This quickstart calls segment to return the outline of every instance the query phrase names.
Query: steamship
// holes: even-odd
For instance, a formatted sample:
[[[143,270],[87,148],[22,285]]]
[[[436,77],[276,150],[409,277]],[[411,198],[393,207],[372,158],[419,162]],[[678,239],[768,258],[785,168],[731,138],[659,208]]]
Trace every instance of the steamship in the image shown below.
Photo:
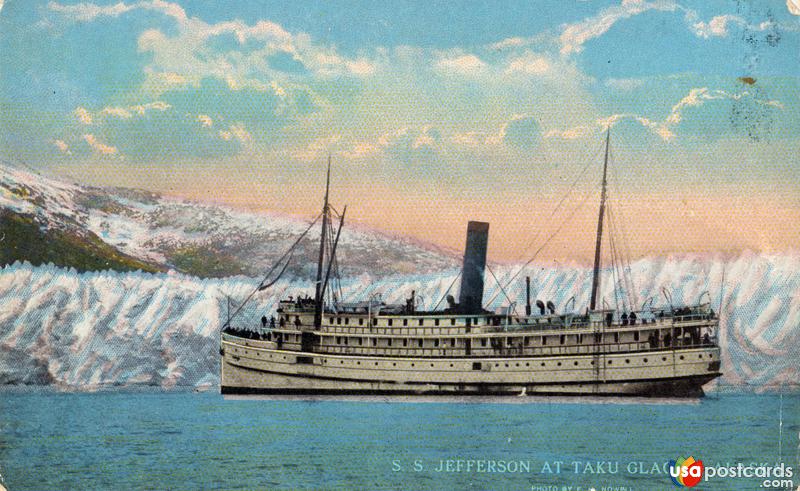
[[[590,303],[584,311],[558,313],[552,302],[537,301],[532,309],[529,278],[524,315],[507,308],[499,313],[484,309],[483,298],[489,223],[468,222],[458,301],[451,294],[442,310],[418,309],[415,293],[404,304],[388,305],[373,296],[355,304],[326,300],[332,271],[337,269],[335,253],[347,208],[339,215],[329,203],[330,161],[322,211],[306,232],[321,218],[321,235],[314,296],[282,299],[269,319],[262,317],[260,326],[238,327],[232,324],[238,311],[224,324],[220,341],[221,393],[435,395],[602,395],[678,397],[701,397],[705,385],[720,375],[720,349],[717,343],[718,318],[707,302],[691,305],[623,311],[597,306],[601,267],[600,260],[606,201],[609,138],[607,134]],[[255,291],[268,289],[275,281],[264,280]]]

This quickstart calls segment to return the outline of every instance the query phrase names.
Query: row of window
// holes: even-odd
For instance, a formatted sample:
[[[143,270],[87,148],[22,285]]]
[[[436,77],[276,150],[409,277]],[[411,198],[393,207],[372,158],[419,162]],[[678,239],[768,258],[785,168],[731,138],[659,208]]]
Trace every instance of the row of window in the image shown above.
[[[525,367],[531,367],[531,361],[526,362],[517,362],[509,363],[507,362],[502,364],[505,368],[509,368],[513,366],[518,368]],[[233,352],[249,355],[249,350],[240,350],[237,348],[233,348]],[[482,362],[473,362],[473,370],[477,370],[482,368]],[[540,367],[548,367],[548,362],[543,361],[539,363]],[[605,360],[607,365],[613,365],[614,359]],[[324,364],[328,364],[328,358],[322,358],[321,361]],[[255,350],[256,357],[261,357],[261,351]],[[631,359],[627,358],[623,360],[625,364],[630,364]],[[559,361],[555,363],[557,367],[563,366],[563,362]],[[573,361],[573,366],[580,366],[580,361]],[[665,362],[669,359],[665,356],[662,356],[660,361]],[[494,367],[498,368],[501,367],[501,363],[494,363]],[[344,365],[346,361],[340,359],[338,364]],[[361,360],[356,360],[355,365],[362,365]],[[595,360],[591,360],[589,366],[595,366]],[[685,361],[685,356],[680,354],[679,359]],[[697,355],[698,359],[703,359],[703,353]],[[649,359],[645,357],[642,363],[648,363]],[[417,366],[413,361],[410,365],[412,368]],[[435,368],[435,363],[429,363],[431,368]],[[707,353],[708,358],[713,358],[713,354]],[[379,362],[375,361],[373,366],[379,366]],[[397,362],[392,362],[393,367],[397,367]],[[286,360],[286,356],[282,354],[281,359]],[[449,363],[449,367],[454,367],[454,363]],[[267,357],[272,359],[273,355],[269,354]],[[348,365],[353,362],[348,361]],[[365,365],[368,363],[365,361]]]
[[[406,327],[415,324],[414,319],[399,319],[385,318],[386,325],[392,327],[397,319],[399,325]],[[332,325],[350,325],[351,317],[329,317],[329,323]],[[457,318],[441,319],[437,318],[433,320],[433,326],[438,326],[442,325],[442,321],[449,321],[449,325],[456,326]],[[286,315],[281,318],[282,324],[293,322],[298,325],[301,321],[297,314],[292,322],[289,315]],[[465,325],[468,326],[474,325],[478,327],[480,318],[463,318]],[[352,320],[357,320],[357,324],[362,327],[365,323],[365,320],[362,316]],[[426,325],[424,318],[419,318],[415,320],[418,326],[422,326]],[[372,326],[378,326],[378,318],[372,317]],[[430,321],[426,324],[430,325]]]
[[[371,341],[372,347],[377,347],[379,338],[383,340],[380,346],[392,347],[394,342],[396,346],[408,347],[409,343],[418,344],[419,347],[423,347],[425,339],[421,338],[386,338],[335,336],[335,344],[347,346],[352,342],[354,346],[365,346]],[[492,347],[505,347],[520,346],[519,339],[523,340],[521,346],[527,347],[531,345],[532,338],[538,340],[538,344],[542,346],[548,346],[548,339],[556,338],[556,336],[516,336],[518,337],[466,338],[474,340],[477,344],[480,339],[480,347],[487,347],[491,341]],[[594,344],[601,344],[604,336],[600,333],[592,334],[558,335],[558,345],[573,344],[581,345],[592,340]],[[433,347],[456,347],[462,345],[457,338],[444,339],[433,338]],[[274,336],[276,340],[300,342],[300,334],[270,333],[268,339]],[[605,343],[620,343],[620,333],[614,332],[605,334]],[[640,338],[640,331],[633,331],[633,342],[638,342]]]

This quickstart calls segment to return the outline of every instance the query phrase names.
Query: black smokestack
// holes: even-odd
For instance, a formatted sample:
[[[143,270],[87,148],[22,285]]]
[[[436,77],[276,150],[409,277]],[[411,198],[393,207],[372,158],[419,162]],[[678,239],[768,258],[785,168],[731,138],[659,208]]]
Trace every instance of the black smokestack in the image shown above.
[[[530,316],[531,314],[531,310],[530,289],[530,277],[526,275],[526,309],[525,307],[526,316]]]
[[[466,244],[463,263],[461,288],[459,298],[459,307],[461,312],[467,314],[477,314],[482,312],[482,303],[484,283],[484,272],[486,263],[489,223],[470,221],[468,225]]]

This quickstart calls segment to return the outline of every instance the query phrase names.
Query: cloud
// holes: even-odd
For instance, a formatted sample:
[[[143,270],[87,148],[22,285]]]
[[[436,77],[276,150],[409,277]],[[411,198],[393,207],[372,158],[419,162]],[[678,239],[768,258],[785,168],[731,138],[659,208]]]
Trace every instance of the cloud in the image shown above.
[[[93,119],[91,113],[86,109],[82,107],[77,107],[74,112],[75,116],[77,117],[78,121],[85,125],[90,125],[93,123]]]
[[[471,75],[481,71],[488,65],[474,54],[464,54],[452,57],[447,57],[440,59],[436,62],[436,66],[439,70],[450,73],[455,73],[465,75]]]
[[[358,160],[373,157],[381,154],[381,148],[376,144],[368,142],[355,142],[349,150],[340,151],[340,154],[346,158],[353,160]]]
[[[72,5],[63,5],[53,1],[47,4],[48,9],[60,15],[64,18],[76,22],[86,22],[93,21],[101,17],[110,17],[115,18],[137,9],[142,9],[160,12],[177,20],[182,22],[187,20],[188,18],[183,8],[176,4],[160,0],[152,0],[150,1],[142,1],[131,4],[121,2],[111,5],[100,6],[90,3],[79,3]]]
[[[317,161],[332,153],[335,145],[340,140],[340,136],[336,135],[316,138],[310,142],[305,147],[293,149],[290,154],[294,159],[299,161],[309,163]]]
[[[83,107],[76,108],[74,112],[79,121],[83,124],[88,125],[98,122],[108,117],[113,117],[123,119],[130,119],[135,115],[144,116],[147,111],[154,110],[163,112],[171,108],[171,105],[162,101],[157,101],[149,103],[122,107],[107,106],[100,110],[94,113]]]
[[[549,130],[543,133],[543,138],[558,138],[568,140],[576,139],[585,136],[590,133],[590,128],[587,126],[578,126],[565,130]]]
[[[730,25],[746,26],[749,30],[762,31],[776,28],[772,21],[766,21],[756,25],[750,25],[740,16],[729,14],[714,16],[707,22],[700,20],[696,11],[685,7],[671,0],[622,0],[621,4],[603,9],[596,15],[576,23],[563,25],[559,39],[561,46],[561,53],[567,55],[581,52],[585,43],[603,35],[618,22],[650,11],[671,12],[680,12],[684,14],[684,21],[689,29],[697,36],[704,39],[715,37],[724,37],[728,35]]]
[[[746,22],[739,16],[727,14],[729,15],[725,15],[715,16],[708,22],[699,21],[691,25],[693,30],[697,36],[707,39],[711,37],[724,37],[728,35],[728,24],[746,25]],[[767,28],[770,26],[766,25],[764,26]]]
[[[237,140],[241,143],[248,143],[252,141],[252,136],[245,128],[242,124],[235,124],[230,126],[230,131]]]
[[[551,71],[553,67],[551,62],[546,57],[531,53],[527,53],[521,56],[511,59],[508,63],[504,72],[507,74],[514,74],[518,73],[528,75],[542,75]]]
[[[82,22],[86,22],[94,20],[99,17],[117,17],[136,8],[121,2],[106,6],[100,6],[88,3],[80,3],[73,5],[62,5],[56,2],[49,2],[48,9],[74,21]]]
[[[524,46],[529,45],[531,41],[527,38],[521,37],[510,37],[497,42],[490,44],[489,47],[492,50],[498,51],[507,49],[512,48],[518,48]]]
[[[375,65],[366,60],[362,58],[352,61],[346,61],[345,65],[351,74],[362,76],[366,76],[370,75],[374,73],[376,69]]]
[[[521,148],[533,148],[537,147],[541,140],[542,134],[540,126],[536,118],[529,116],[519,116],[507,123],[503,131],[503,142],[508,145]]]
[[[676,139],[674,128],[683,121],[685,109],[692,107],[699,107],[711,101],[722,100],[740,101],[744,98],[752,99],[753,103],[760,106],[783,108],[781,101],[761,99],[746,91],[739,93],[731,93],[723,90],[703,88],[692,88],[689,93],[672,106],[669,114],[661,121],[656,121],[643,116],[631,113],[625,113],[613,114],[596,120],[594,127],[595,131],[604,130],[624,121],[631,121],[639,124],[653,133],[666,142],[670,142]],[[591,133],[593,129],[585,125],[564,130],[549,130],[544,133],[544,138],[574,139]]]
[[[213,122],[212,118],[207,115],[203,114],[198,114],[197,119],[201,124],[204,127],[209,128],[213,126]]]
[[[665,0],[659,0],[651,2],[640,0],[623,0],[621,4],[603,9],[596,15],[577,23],[565,25],[559,38],[561,45],[561,53],[566,55],[582,51],[585,43],[604,34],[617,22],[651,10],[664,11],[674,11],[679,8],[675,3]]]
[[[98,141],[94,135],[90,134],[84,134],[83,138],[90,147],[96,153],[104,155],[112,155],[117,154],[118,151],[116,147],[110,146],[102,143]]]
[[[260,20],[251,25],[239,20],[208,23],[196,17],[190,17],[180,5],[162,0],[149,0],[129,3],[120,2],[111,6],[100,6],[90,3],[67,5],[51,2],[48,6],[50,11],[69,21],[96,21],[103,17],[116,17],[139,10],[158,12],[173,20],[177,28],[174,33],[166,34],[158,29],[148,29],[138,36],[138,51],[152,53],[152,62],[145,70],[148,88],[158,94],[171,86],[197,82],[208,76],[234,79],[238,85],[244,86],[254,79],[262,79],[281,74],[267,62],[273,55],[285,54],[320,77],[340,76],[365,77],[374,74],[378,65],[364,57],[350,58],[339,54],[335,48],[312,43],[310,36],[304,33],[291,33],[278,24],[267,20]],[[219,39],[226,39],[223,50],[217,46]]]
[[[71,154],[70,150],[69,149],[69,145],[62,140],[58,139],[56,139],[52,141],[52,142],[62,154]]]

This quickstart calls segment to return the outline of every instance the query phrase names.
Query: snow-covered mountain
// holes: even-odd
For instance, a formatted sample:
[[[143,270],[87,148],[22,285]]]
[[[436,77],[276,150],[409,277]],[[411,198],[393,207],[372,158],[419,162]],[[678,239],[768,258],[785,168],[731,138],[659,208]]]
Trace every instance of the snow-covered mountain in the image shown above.
[[[85,389],[111,385],[213,386],[219,383],[218,347],[220,327],[226,318],[228,295],[236,305],[253,290],[258,280],[241,277],[222,279],[199,279],[174,273],[115,272],[81,273],[67,269],[18,263],[0,270],[0,383],[50,384],[69,389]],[[788,385],[797,389],[800,378],[800,254],[769,255],[746,254],[736,258],[687,256],[639,260],[630,267],[638,305],[652,296],[654,307],[667,305],[660,288],[669,292],[675,305],[696,302],[701,296],[721,311],[722,383],[761,390]],[[451,288],[457,293],[458,282],[452,285],[458,272],[455,268],[436,273],[382,277],[363,274],[344,280],[342,286],[345,301],[368,298],[378,292],[386,302],[399,303],[413,290],[422,295],[424,308],[432,308]],[[572,267],[543,267],[533,264],[517,278],[531,275],[534,297],[553,300],[559,311],[584,308],[590,285],[590,270]],[[274,309],[277,297],[310,293],[308,282],[286,279],[257,295],[234,324],[256,326],[261,315]],[[509,303],[493,280],[488,279],[484,299],[492,309]],[[519,307],[524,304],[524,281],[514,280],[506,292]],[[602,295],[609,303],[615,302],[609,272],[605,272]],[[493,269],[503,284],[517,269],[510,266]],[[569,298],[576,296],[575,307]]]
[[[0,242],[0,262],[8,264],[16,260],[28,260],[35,264],[50,263],[85,270],[102,269],[160,271],[172,270],[201,277],[223,277],[235,275],[260,276],[275,262],[307,228],[309,222],[275,214],[248,213],[224,207],[166,198],[153,193],[131,189],[86,187],[48,178],[14,167],[0,165],[0,214],[5,235],[15,235],[24,243],[12,245],[11,241]],[[344,227],[337,252],[342,274],[352,275],[368,271],[377,274],[408,273],[438,270],[455,266],[459,260],[456,256],[432,246],[367,230]],[[299,279],[312,276],[319,232],[312,230],[300,243],[288,272]],[[42,250],[42,243],[50,244],[50,249]]]

